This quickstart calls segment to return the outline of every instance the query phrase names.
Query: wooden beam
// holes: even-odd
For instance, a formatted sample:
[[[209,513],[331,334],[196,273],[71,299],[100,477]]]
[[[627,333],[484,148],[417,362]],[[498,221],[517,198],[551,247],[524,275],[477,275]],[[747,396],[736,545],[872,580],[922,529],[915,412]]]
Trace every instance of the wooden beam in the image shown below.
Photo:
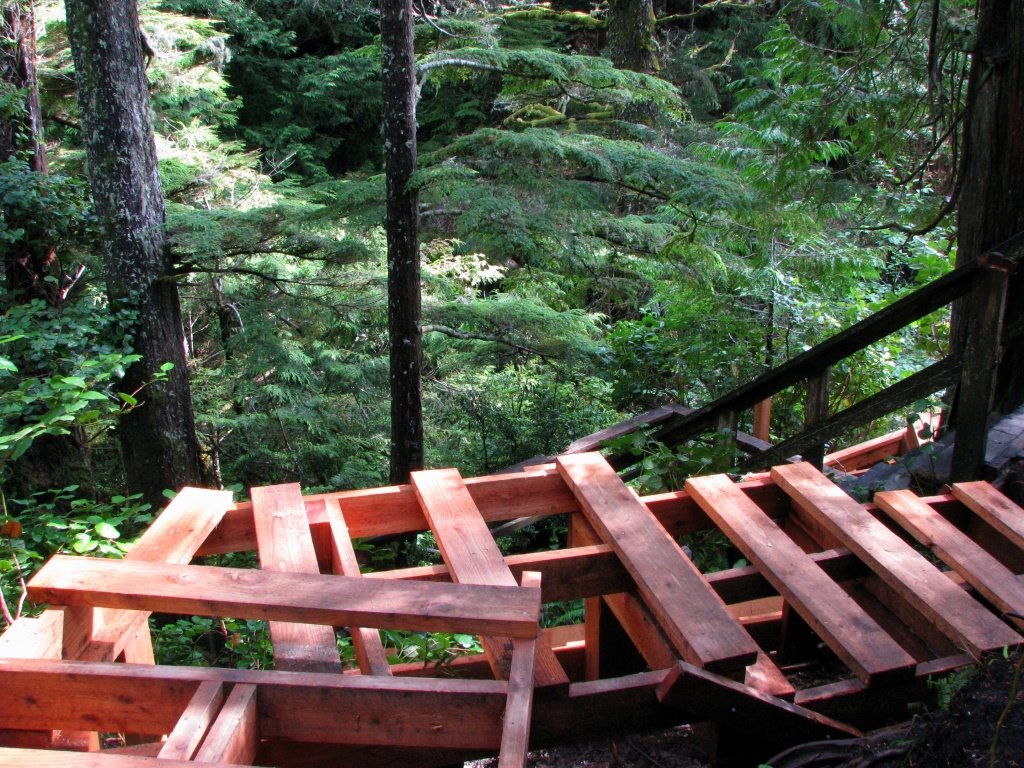
[[[191,762],[166,760],[149,757],[121,755],[102,753],[86,753],[4,748],[0,746],[0,764],[13,768],[173,768],[177,765],[181,768],[189,767],[194,768],[195,764]],[[221,768],[242,768],[222,763]]]
[[[916,661],[886,633],[790,538],[737,488],[725,474],[686,480],[686,487],[726,535],[763,574],[814,632],[866,683],[911,677]]]
[[[458,471],[454,469],[415,471],[411,476],[411,483],[450,572],[457,583],[513,587],[517,584]],[[537,647],[537,686],[568,685],[569,681],[549,646]],[[503,637],[483,637],[483,645],[497,677],[508,678],[511,663],[510,645]]]
[[[181,716],[161,747],[158,756],[163,759],[169,759],[187,761],[193,759],[208,731],[215,720],[223,705],[225,697],[223,684],[212,679],[201,683]]]
[[[508,682],[508,696],[503,722],[498,768],[526,768],[527,756],[529,749],[531,720],[532,714],[535,665],[537,648],[537,638],[521,638],[514,641],[512,664]],[[526,588],[540,588],[540,574],[528,571],[522,578],[522,586]]]
[[[259,556],[262,570],[275,573],[320,574],[299,483],[252,488],[251,493]],[[285,671],[304,671],[341,672],[342,668],[334,629],[330,626],[271,621],[269,627],[274,653],[274,668]]]
[[[154,610],[172,613],[288,621],[336,626],[371,626],[429,631],[454,631],[527,637],[535,633],[540,604],[540,591],[519,588],[415,582],[399,583],[348,577],[283,573],[205,566],[179,566],[62,556],[54,556],[31,580],[28,593],[34,601],[73,605],[94,605],[132,610]]]
[[[251,765],[255,759],[260,741],[257,705],[258,688],[254,685],[239,684],[233,687],[196,755],[194,761],[198,763],[232,763]]]
[[[500,743],[501,719],[506,703],[507,686],[501,681],[305,673],[189,667],[145,666],[89,662],[12,660],[0,659],[0,728],[39,729],[67,728],[159,734],[171,732],[203,682],[212,681],[221,685],[247,685],[259,687],[259,731],[262,739],[325,743],[493,749]]]
[[[908,544],[873,517],[860,505],[807,463],[772,468],[772,476],[801,507],[859,557],[887,584],[905,600],[958,645],[977,655],[1019,645],[1024,639],[954,584]]]
[[[326,509],[331,532],[332,572],[359,579],[362,575],[352,541],[339,502],[335,499],[325,501]],[[357,627],[353,626],[349,629],[358,665],[363,674],[391,675],[391,670],[378,629]]]
[[[1024,510],[988,483],[981,481],[954,483],[952,487],[953,496],[965,505],[987,523],[1008,539],[1019,549],[1024,550]]]
[[[725,605],[650,512],[622,482],[599,454],[580,454],[558,458],[558,467],[580,502],[589,521],[607,543],[611,545],[636,582],[638,591],[673,644],[683,657],[702,667],[723,670],[742,676],[745,667],[756,660],[758,648],[750,637],[725,609]]]
[[[1024,585],[1017,576],[946,519],[934,511],[911,492],[904,490],[877,493],[874,502],[914,537],[920,543],[932,549],[939,558],[959,574],[987,600],[1005,614],[1014,613],[1019,617],[1012,620],[1020,626],[1024,626]]]
[[[681,661],[669,673],[658,690],[657,696],[663,703],[682,709],[692,717],[711,720],[740,732],[784,746],[833,738],[856,738],[861,735],[856,729],[797,705],[769,695]]]

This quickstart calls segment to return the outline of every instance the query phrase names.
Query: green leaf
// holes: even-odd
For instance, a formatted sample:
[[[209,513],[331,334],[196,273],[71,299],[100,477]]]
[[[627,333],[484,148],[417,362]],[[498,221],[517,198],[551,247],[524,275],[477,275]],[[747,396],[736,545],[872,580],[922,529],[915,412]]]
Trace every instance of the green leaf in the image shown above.
[[[125,393],[118,393],[118,397],[127,405],[133,407],[138,405],[138,400],[133,396],[129,394]]]
[[[111,540],[120,538],[120,532],[112,525],[106,522],[100,522],[93,527],[97,534],[106,539]]]

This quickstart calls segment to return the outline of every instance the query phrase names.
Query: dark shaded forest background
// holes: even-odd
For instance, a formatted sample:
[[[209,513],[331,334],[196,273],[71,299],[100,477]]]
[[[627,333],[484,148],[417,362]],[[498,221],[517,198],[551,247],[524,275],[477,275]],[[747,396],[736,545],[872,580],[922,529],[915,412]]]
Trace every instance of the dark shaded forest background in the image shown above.
[[[955,219],[976,11],[974,0],[570,1],[415,0],[414,6],[419,166],[409,184],[418,194],[422,279],[424,462],[476,476],[563,448],[575,438],[668,401],[697,407],[949,270],[957,258]],[[388,481],[390,418],[380,14],[372,0],[153,0],[139,5],[169,251],[167,275],[180,294],[184,358],[149,361],[152,374],[126,387],[125,372],[139,361],[135,306],[112,300],[101,225],[86,176],[86,143],[63,3],[41,0],[34,5],[40,121],[34,125],[31,89],[10,74],[17,38],[6,36],[0,112],[8,136],[0,172],[0,247],[6,264],[0,333],[0,485],[3,491],[0,574],[10,613],[17,607],[20,578],[56,549],[117,555],[151,518],[160,496],[130,485],[117,426],[158,401],[171,378],[187,373],[200,465],[195,482],[237,490],[296,480],[308,491],[381,485]],[[918,322],[833,370],[829,396],[834,408],[857,401],[945,353],[949,343],[948,315]],[[656,491],[715,463],[714,446],[695,444],[675,450],[631,439],[629,447],[644,455],[642,487]],[[803,422],[801,394],[775,402],[772,432]],[[4,24],[28,12],[27,2],[8,3]]]

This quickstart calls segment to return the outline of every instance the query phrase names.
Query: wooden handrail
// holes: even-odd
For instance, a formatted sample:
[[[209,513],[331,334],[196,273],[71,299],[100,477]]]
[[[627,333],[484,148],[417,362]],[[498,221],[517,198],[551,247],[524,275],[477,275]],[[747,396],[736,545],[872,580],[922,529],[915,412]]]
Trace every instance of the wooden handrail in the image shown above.
[[[713,428],[720,415],[727,412],[741,412],[788,387],[820,374],[837,362],[963,296],[971,290],[983,270],[976,260],[957,268],[790,360],[689,414],[668,418],[653,436],[656,440],[673,445]],[[618,469],[631,465],[636,458],[627,454],[618,454],[608,459]]]

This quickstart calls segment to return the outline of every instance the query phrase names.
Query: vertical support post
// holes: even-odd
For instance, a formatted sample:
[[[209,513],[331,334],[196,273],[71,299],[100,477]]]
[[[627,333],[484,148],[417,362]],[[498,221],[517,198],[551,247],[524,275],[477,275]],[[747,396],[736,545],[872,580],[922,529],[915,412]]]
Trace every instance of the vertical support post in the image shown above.
[[[983,265],[983,274],[976,284],[968,300],[967,325],[963,364],[952,420],[956,431],[951,469],[951,482],[961,482],[979,479],[987,448],[988,425],[994,393],[1001,341],[1001,333],[1010,270],[1008,265],[993,258]]]
[[[770,441],[770,428],[772,409],[772,398],[769,397],[764,400],[759,402],[754,406],[753,421],[753,436],[758,439],[768,442]]]
[[[804,426],[807,430],[829,417],[829,401],[828,394],[830,378],[830,368],[826,368],[817,375],[809,378],[807,384],[807,395],[804,416]],[[803,459],[820,470],[823,466],[824,450],[824,444],[819,444],[807,449],[803,453]]]

